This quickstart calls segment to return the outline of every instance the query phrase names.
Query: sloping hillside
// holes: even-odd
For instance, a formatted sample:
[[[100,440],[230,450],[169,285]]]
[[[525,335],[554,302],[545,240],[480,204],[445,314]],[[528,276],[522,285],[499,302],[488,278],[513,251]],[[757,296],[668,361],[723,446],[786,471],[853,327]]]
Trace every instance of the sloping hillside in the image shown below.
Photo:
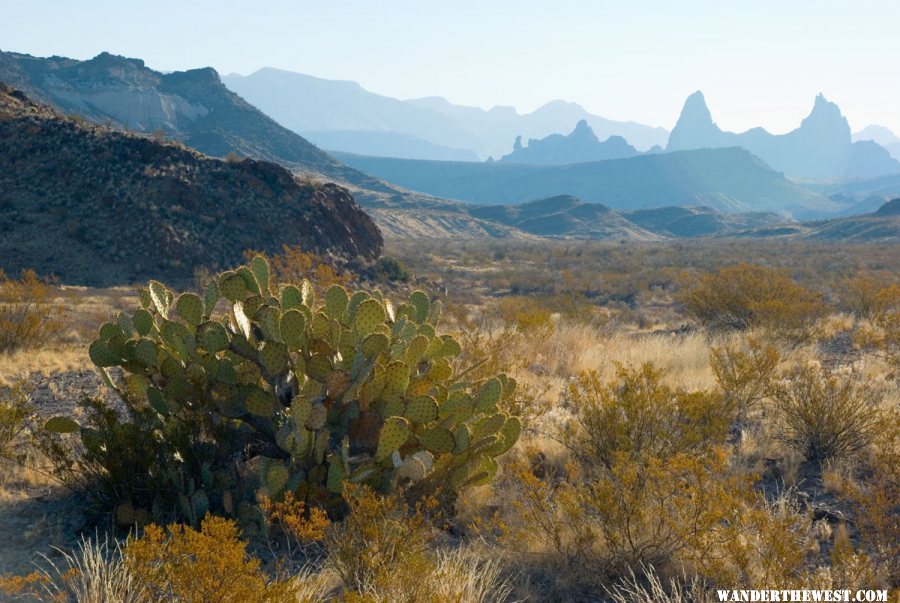
[[[440,197],[482,204],[517,203],[559,195],[572,195],[586,202],[600,203],[616,209],[640,209],[678,205],[711,207],[724,212],[772,211],[802,216],[822,215],[841,208],[840,204],[791,182],[742,148],[699,150],[647,155],[626,159],[555,166],[544,166],[497,163],[441,162],[393,159],[337,154],[341,160],[365,172],[407,188]]]
[[[325,178],[379,192],[393,192],[385,184],[344,165],[300,136],[279,124],[224,86],[215,70],[207,68],[164,74],[148,68],[143,61],[103,53],[86,62],[60,57],[40,58],[18,53],[0,52],[0,81],[22,91],[34,100],[48,104],[67,114],[78,114],[98,123],[114,124],[131,131],[159,134],[167,138],[176,139],[210,156],[224,157],[232,153],[245,157],[280,163],[293,171],[321,175]]]
[[[501,205],[472,207],[469,211],[473,216],[511,226],[535,235],[578,238],[657,241],[660,237],[628,221],[618,213],[603,205],[583,203],[575,197],[563,195],[518,205]]]
[[[245,248],[274,252],[284,244],[300,246],[308,250],[345,256],[376,257],[382,248],[382,235],[345,189],[333,184],[317,185],[302,181],[279,165],[252,160],[228,161],[206,157],[181,145],[160,142],[63,117],[48,108],[31,102],[25,95],[0,84],[0,267],[12,274],[24,268],[35,268],[40,274],[57,276],[67,283],[106,285],[146,279],[189,280],[198,266],[217,268],[238,263]]]
[[[786,221],[784,217],[774,213],[766,212],[723,213],[708,207],[668,207],[663,208],[628,211],[622,212],[623,217],[635,224],[649,231],[663,236],[681,238],[691,238],[713,236],[725,236],[748,229],[772,227],[784,225]]]
[[[900,199],[895,199],[884,204],[876,211],[862,215],[789,225],[783,227],[755,229],[746,231],[737,235],[744,237],[766,238],[771,237],[796,238],[840,242],[869,242],[900,243]]]

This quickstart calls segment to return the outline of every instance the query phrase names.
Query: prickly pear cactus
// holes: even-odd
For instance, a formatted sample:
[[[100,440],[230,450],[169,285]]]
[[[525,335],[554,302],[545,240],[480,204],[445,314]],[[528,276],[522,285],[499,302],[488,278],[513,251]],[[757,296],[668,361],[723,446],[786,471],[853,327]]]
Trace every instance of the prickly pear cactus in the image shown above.
[[[452,491],[491,481],[497,470],[496,457],[510,449],[520,435],[520,421],[499,409],[515,395],[516,381],[503,375],[476,384],[457,377],[454,361],[462,350],[453,336],[437,334],[436,325],[441,307],[420,290],[396,306],[376,292],[348,291],[336,284],[316,303],[311,284],[274,286],[266,260],[258,256],[248,265],[221,274],[209,284],[204,296],[176,293],[154,280],[141,294],[142,308],[102,327],[99,339],[90,346],[90,356],[112,385],[108,368],[120,367],[125,378],[114,385],[129,404],[144,405],[169,426],[191,413],[204,413],[218,425],[251,432],[270,447],[255,447],[264,458],[258,471],[259,488],[272,498],[289,490],[310,503],[328,505],[338,497],[345,482],[364,483],[383,491],[408,480],[425,483],[429,480]],[[197,486],[182,494],[182,503],[192,514],[220,500],[220,507],[240,508],[227,479],[205,485],[196,477]]]

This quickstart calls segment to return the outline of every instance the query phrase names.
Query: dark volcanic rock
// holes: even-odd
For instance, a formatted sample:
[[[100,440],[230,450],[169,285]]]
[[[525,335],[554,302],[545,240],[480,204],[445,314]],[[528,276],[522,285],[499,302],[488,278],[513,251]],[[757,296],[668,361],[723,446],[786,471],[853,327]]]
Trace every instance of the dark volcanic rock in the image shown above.
[[[220,268],[240,263],[243,250],[279,251],[283,244],[299,246],[313,252],[350,257],[377,257],[382,247],[381,233],[346,190],[334,184],[317,185],[301,180],[279,165],[250,159],[230,161],[210,158],[178,144],[166,143],[89,124],[83,120],[62,117],[46,106],[35,104],[20,93],[0,84],[0,268],[12,273],[31,267],[43,275],[54,275],[68,283],[103,285],[157,278],[173,281],[190,279],[197,267]],[[195,77],[212,77],[199,72]]]

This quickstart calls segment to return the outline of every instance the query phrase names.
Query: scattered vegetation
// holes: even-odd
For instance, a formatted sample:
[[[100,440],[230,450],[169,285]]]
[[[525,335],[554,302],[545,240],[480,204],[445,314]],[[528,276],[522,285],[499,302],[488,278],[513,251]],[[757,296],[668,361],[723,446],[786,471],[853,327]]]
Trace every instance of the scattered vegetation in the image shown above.
[[[10,471],[54,467],[55,476],[77,490],[94,492],[118,545],[105,546],[103,535],[38,560],[39,572],[0,581],[1,592],[45,600],[119,600],[482,601],[542,600],[711,601],[716,588],[885,588],[895,596],[900,583],[897,519],[900,514],[900,398],[897,393],[898,279],[890,249],[874,246],[733,242],[651,245],[558,242],[422,243],[388,250],[416,278],[392,278],[389,265],[362,275],[294,249],[262,261],[207,279],[200,294],[175,292],[155,282],[141,294],[141,307],[112,317],[89,348],[122,402],[87,397],[72,412],[41,415],[29,387],[8,388],[0,412],[0,438]],[[391,292],[350,292],[373,277]],[[427,292],[409,294],[410,281]]]
[[[0,354],[8,353],[45,346],[62,328],[65,305],[57,299],[56,291],[48,284],[40,280],[34,271],[28,270],[24,271],[20,279],[13,279],[0,270]]]
[[[827,312],[821,295],[805,289],[780,271],[753,264],[742,263],[734,266],[724,267],[715,272],[698,276],[681,293],[680,298],[688,314],[702,324],[713,329],[724,329],[747,330],[753,328],[762,328],[770,331],[772,335],[798,344],[807,341],[813,336],[817,321]]]

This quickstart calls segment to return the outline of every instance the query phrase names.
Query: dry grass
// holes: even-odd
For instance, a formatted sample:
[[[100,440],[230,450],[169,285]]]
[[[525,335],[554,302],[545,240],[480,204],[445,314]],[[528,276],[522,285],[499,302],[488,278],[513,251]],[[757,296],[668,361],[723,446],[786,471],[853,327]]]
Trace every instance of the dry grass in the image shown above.
[[[115,317],[117,313],[136,306],[138,302],[135,292],[125,287],[98,289],[79,287],[61,287],[56,293],[52,303],[65,303],[62,328],[52,339],[39,349],[17,351],[10,354],[0,354],[0,385],[8,384],[15,379],[35,373],[46,375],[66,371],[90,369],[91,365],[87,353],[87,346],[92,341],[101,325]]]

